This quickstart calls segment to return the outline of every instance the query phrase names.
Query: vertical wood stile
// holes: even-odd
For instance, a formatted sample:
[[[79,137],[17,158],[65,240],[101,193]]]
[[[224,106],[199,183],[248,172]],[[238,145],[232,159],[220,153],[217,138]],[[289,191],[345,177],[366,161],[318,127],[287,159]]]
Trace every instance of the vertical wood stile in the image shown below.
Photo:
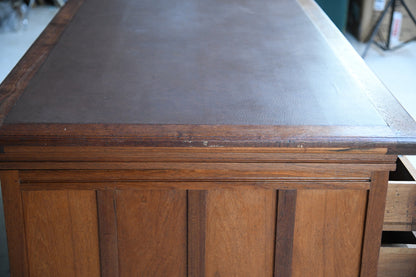
[[[369,192],[365,226],[362,256],[361,277],[377,277],[377,269],[380,249],[385,207],[389,174],[389,172],[373,172],[371,180],[371,187]]]
[[[203,190],[201,191],[190,190],[188,193],[188,258],[188,277],[201,277],[205,276],[205,250],[206,228],[206,209],[207,191]]]
[[[274,277],[280,277],[291,276],[292,267],[293,245],[294,230],[296,210],[296,202],[297,190],[279,190],[277,193],[277,214],[276,231],[275,254],[275,270]]]
[[[117,237],[117,228],[115,204],[115,192],[112,190],[105,190],[101,191],[97,191],[97,206],[98,212],[99,234],[100,252],[101,274],[102,277],[114,277],[119,276],[118,254]]]
[[[18,171],[0,171],[0,176],[4,210],[5,221],[7,236],[11,276],[28,276],[28,270],[27,255],[24,222],[24,218],[22,200]]]

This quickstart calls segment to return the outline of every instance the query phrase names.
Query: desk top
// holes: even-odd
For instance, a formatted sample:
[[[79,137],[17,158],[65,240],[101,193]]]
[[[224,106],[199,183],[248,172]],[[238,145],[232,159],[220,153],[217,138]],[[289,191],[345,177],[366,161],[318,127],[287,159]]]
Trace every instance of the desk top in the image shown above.
[[[80,135],[97,134],[113,137],[138,136],[142,144],[145,134],[153,138],[161,134],[165,143],[171,145],[173,141],[192,141],[197,136],[204,145],[215,137],[216,143],[239,146],[243,143],[252,146],[256,145],[330,147],[334,146],[375,147],[387,147],[392,152],[409,152],[415,143],[416,124],[351,49],[321,11],[310,0],[208,1],[171,0],[133,1],[70,0],[2,85],[3,102],[1,111],[4,124],[0,132],[4,144],[17,136],[43,136],[70,130]]]

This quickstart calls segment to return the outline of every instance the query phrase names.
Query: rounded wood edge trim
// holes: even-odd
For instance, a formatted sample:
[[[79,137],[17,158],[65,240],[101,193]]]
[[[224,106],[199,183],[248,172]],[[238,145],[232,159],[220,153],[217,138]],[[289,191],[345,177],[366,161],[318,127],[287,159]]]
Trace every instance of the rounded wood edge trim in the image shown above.
[[[416,122],[391,93],[368,67],[364,61],[329,18],[322,10],[315,1],[309,0],[297,0],[298,3],[314,25],[318,29],[340,61],[348,71],[352,78],[362,87],[362,91],[367,95],[373,105],[392,131],[399,137],[402,137],[403,139],[398,140],[399,148],[403,149],[402,151],[414,153],[410,148],[415,147],[414,144],[416,141]],[[414,146],[407,146],[409,142]]]
[[[194,147],[211,148],[234,147],[279,148],[302,149],[334,149],[344,151],[350,149],[360,150],[375,149],[386,149],[389,154],[401,154],[402,150],[407,152],[411,150],[413,145],[416,152],[416,141],[409,140],[398,145],[399,138],[392,132],[388,126],[289,126],[283,125],[279,126],[263,125],[186,125],[140,124],[5,124],[0,130],[0,145],[7,146],[121,146],[148,147]],[[404,149],[397,148],[403,145]]]
[[[66,27],[80,7],[83,4],[84,0],[71,0],[66,3],[52,20],[14,68],[6,77],[0,85],[0,126],[2,125],[8,113],[23,93],[28,84],[38,70],[47,58],[50,52],[54,47]]]

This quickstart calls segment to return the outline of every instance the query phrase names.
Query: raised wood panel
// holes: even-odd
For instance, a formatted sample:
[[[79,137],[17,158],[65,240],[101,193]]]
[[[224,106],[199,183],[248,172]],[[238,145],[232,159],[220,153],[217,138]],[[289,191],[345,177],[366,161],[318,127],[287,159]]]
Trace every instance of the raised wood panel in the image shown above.
[[[274,247],[276,204],[276,191],[272,190],[253,189],[249,190],[228,190],[214,189],[208,191],[206,208],[207,212],[206,255],[206,261],[205,270],[206,276],[273,276]]]
[[[116,203],[117,225],[119,260],[119,276],[185,276],[187,271],[187,206],[186,190],[118,190],[116,193]]]
[[[323,276],[359,276],[361,257],[362,238],[364,225],[366,207],[367,191],[358,191],[344,190],[340,191],[318,190],[298,190],[296,204],[296,213],[293,246],[292,276],[312,276],[316,277]]]
[[[390,231],[416,231],[416,181],[404,182],[398,182],[391,181],[388,185],[386,207],[385,211],[384,220],[383,230]]]
[[[97,215],[96,196],[94,191],[36,191],[32,192],[23,192],[23,197],[28,254],[30,276],[100,276],[100,268],[98,238]]]

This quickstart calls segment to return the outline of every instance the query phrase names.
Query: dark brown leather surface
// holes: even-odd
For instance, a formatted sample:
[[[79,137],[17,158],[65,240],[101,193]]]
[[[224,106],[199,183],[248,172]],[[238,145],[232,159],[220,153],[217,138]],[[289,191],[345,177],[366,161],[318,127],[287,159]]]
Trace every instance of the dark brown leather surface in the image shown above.
[[[384,122],[364,93],[363,89],[345,69],[328,46],[324,38],[294,0],[259,0],[255,1],[235,0],[148,0],[132,1],[87,0],[83,5],[42,67],[32,80],[21,98],[6,119],[6,123],[94,123],[193,124],[287,125],[334,125],[385,126]]]

